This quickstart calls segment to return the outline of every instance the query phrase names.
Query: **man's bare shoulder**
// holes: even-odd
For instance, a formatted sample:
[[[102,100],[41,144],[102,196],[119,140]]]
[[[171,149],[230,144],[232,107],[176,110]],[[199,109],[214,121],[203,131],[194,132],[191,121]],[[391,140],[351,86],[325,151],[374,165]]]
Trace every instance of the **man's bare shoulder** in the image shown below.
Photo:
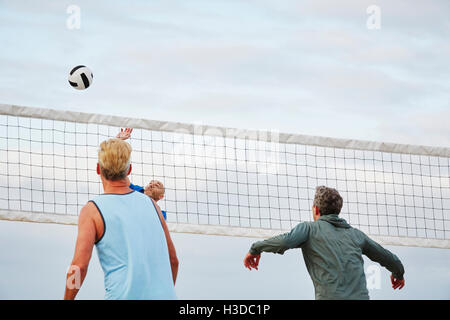
[[[84,222],[93,221],[94,221],[97,226],[102,219],[102,218],[98,209],[97,205],[92,201],[88,201],[82,208],[80,211],[78,222],[80,224]]]
[[[102,238],[105,228],[103,218],[97,206],[94,201],[88,201],[82,208],[80,212],[78,223],[78,227],[83,227],[94,226],[96,234],[96,241]]]
[[[93,201],[88,201],[81,209],[79,217],[82,218],[92,218],[94,214],[98,212],[98,211],[97,207]]]

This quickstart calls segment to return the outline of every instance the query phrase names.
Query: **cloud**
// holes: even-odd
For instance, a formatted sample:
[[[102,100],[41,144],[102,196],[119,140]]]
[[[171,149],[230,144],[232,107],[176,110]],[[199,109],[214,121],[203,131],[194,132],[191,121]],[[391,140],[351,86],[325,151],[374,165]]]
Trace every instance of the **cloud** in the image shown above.
[[[398,119],[398,121],[387,123],[380,121],[378,127],[378,131],[381,132],[380,138],[386,141],[390,141],[408,143],[413,140],[414,144],[435,146],[440,147],[450,147],[450,128],[448,125],[448,119],[450,119],[450,105],[447,110],[434,112],[430,111],[425,111],[417,113],[411,115],[405,114],[402,120]]]
[[[76,32],[65,30],[65,3],[45,5],[45,24],[38,23],[42,6],[9,1],[1,19],[9,23],[0,32],[5,48],[0,56],[5,66],[0,80],[3,102],[91,111],[93,105],[101,112],[177,121],[196,121],[234,127],[278,127],[281,131],[364,139],[381,138],[415,144],[416,127],[404,124],[406,118],[417,126],[426,128],[421,134],[441,135],[438,129],[429,128],[415,117],[424,112],[439,119],[441,111],[448,107],[450,66],[445,62],[450,50],[444,8],[449,5],[444,1],[432,1],[427,4],[411,4],[405,1],[377,3],[382,10],[382,30],[370,32],[365,26],[367,2],[354,1],[330,2],[305,2],[285,1],[277,4],[261,1],[211,3],[200,1],[175,6],[171,3],[134,1],[126,8],[116,2],[101,7],[85,1],[78,2],[82,10],[82,29]],[[95,75],[94,86],[84,92],[74,92],[66,83],[67,72],[72,66],[81,62],[91,67]],[[12,37],[11,28],[19,31],[20,37]],[[422,11],[421,19],[416,18],[415,11]],[[45,86],[41,83],[45,74]]]

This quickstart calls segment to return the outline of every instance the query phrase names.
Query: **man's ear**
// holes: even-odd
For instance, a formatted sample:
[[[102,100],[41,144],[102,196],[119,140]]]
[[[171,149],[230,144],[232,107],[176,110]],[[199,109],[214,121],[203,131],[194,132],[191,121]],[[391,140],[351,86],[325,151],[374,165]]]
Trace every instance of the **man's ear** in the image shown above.
[[[130,162],[129,169],[127,175],[127,176],[131,173],[132,167],[131,163]]]
[[[160,200],[162,200],[164,197],[164,195],[161,195],[159,199]]]
[[[320,212],[317,206],[313,206],[313,211],[314,215],[318,216],[319,218],[320,216]]]

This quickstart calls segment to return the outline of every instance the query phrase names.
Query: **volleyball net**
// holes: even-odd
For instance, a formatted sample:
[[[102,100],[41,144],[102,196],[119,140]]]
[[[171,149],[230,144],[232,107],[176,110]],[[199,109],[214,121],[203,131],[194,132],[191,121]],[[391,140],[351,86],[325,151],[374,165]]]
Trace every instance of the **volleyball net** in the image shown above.
[[[165,198],[158,203],[166,211],[169,230],[176,232],[255,237],[268,237],[288,231],[301,221],[312,221],[312,205],[316,186],[323,185],[336,188],[345,200],[340,216],[382,244],[450,248],[450,148],[443,148],[318,137],[267,131],[246,130],[132,118],[2,104],[0,108],[0,219],[9,220],[71,224],[76,224],[80,210],[87,201],[103,191],[100,179],[96,172],[98,146],[102,141],[116,136],[121,127],[133,127],[132,137],[128,141],[133,149],[131,183],[146,186],[150,180],[160,180],[165,186]]]

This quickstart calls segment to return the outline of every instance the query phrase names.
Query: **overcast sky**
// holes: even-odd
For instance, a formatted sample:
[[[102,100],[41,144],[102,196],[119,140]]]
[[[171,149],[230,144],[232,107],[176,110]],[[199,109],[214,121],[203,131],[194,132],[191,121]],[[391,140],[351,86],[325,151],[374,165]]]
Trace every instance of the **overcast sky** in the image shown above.
[[[0,103],[52,108],[251,129],[271,129],[279,131],[324,136],[450,147],[450,66],[447,61],[450,54],[450,2],[446,0],[424,1],[315,1],[124,1],[0,1]],[[242,259],[254,239],[175,234],[174,239],[181,262],[177,292],[180,298],[281,298],[313,299],[313,288],[299,251],[288,252],[285,256],[265,255],[261,261],[261,271],[250,272],[242,267]],[[76,227],[9,222],[0,222],[0,298],[62,298],[64,284],[64,274],[72,256],[76,232]],[[405,262],[407,285],[401,292],[392,292],[388,282],[388,273],[383,270],[382,287],[371,291],[371,296],[379,299],[404,298],[450,298],[450,250],[389,247]],[[94,83],[87,91],[76,91],[67,84],[69,70],[80,63],[90,67],[94,74]],[[102,299],[103,295],[102,273],[95,255],[81,297]],[[367,29],[367,8],[373,4],[379,5],[381,16],[380,30]],[[68,29],[66,23],[69,15],[66,11],[69,5],[77,5],[81,11],[81,29]]]

